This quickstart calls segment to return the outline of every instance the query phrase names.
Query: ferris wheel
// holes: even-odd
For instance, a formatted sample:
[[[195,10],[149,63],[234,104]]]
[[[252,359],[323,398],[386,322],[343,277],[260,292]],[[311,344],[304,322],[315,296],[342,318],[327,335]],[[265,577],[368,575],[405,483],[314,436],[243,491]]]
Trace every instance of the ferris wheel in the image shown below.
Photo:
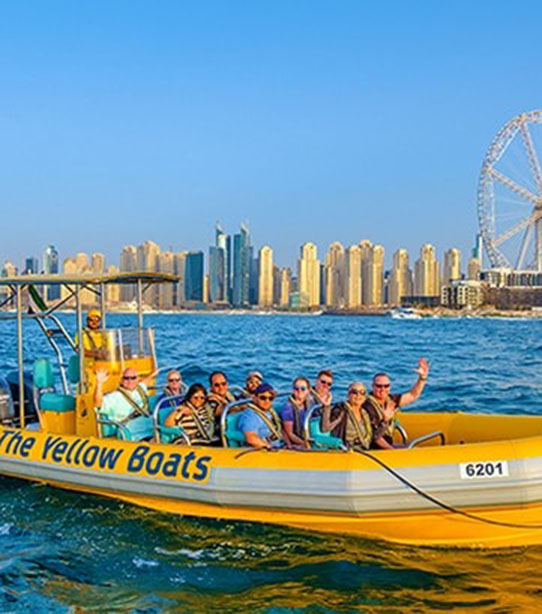
[[[508,122],[497,134],[485,155],[479,180],[477,201],[480,230],[487,255],[492,266],[523,270],[542,271],[542,171],[537,151],[542,151],[542,109],[520,114]]]

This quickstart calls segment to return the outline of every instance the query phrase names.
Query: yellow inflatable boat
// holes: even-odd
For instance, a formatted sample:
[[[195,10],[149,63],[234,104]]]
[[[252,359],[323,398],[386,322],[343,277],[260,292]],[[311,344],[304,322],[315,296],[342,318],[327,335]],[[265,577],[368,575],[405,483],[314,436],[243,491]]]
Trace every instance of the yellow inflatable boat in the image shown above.
[[[156,366],[152,331],[143,327],[141,309],[137,330],[103,329],[106,351],[102,357],[90,360],[78,355],[78,347],[72,344],[75,360],[59,363],[63,390],[56,393],[50,381],[40,382],[39,372],[31,383],[23,370],[22,342],[23,294],[38,283],[60,283],[67,286],[75,297],[90,286],[100,293],[108,283],[137,283],[141,299],[144,284],[171,281],[170,275],[131,274],[123,276],[90,278],[15,278],[1,281],[11,289],[17,306],[19,374],[0,378],[0,473],[105,496],[163,511],[179,514],[282,524],[310,530],[352,534],[405,543],[436,546],[503,547],[542,543],[542,417],[403,412],[400,419],[409,439],[420,444],[408,449],[369,452],[349,450],[259,451],[243,448],[214,448],[97,437],[100,429],[93,406],[93,371],[102,364],[110,370],[109,390],[115,388],[123,368],[133,366],[142,374],[150,374]],[[54,316],[43,304],[30,313],[45,330]],[[83,334],[81,307],[77,308],[79,340]],[[55,344],[55,332],[46,335]]]

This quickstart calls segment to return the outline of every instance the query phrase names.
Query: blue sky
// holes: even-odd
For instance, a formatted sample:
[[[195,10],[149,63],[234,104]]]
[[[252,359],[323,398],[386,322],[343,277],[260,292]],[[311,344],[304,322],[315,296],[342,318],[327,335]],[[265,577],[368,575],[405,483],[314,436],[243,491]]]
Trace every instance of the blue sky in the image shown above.
[[[26,254],[40,254],[48,242],[58,246],[62,258],[78,251],[102,251],[114,262],[123,244],[152,239],[166,249],[206,249],[213,239],[213,223],[219,219],[227,231],[234,232],[241,220],[249,220],[254,245],[271,244],[279,265],[294,264],[301,243],[313,239],[322,255],[333,240],[348,245],[366,237],[385,246],[388,256],[401,245],[408,248],[414,261],[421,243],[433,242],[440,251],[456,245],[467,255],[477,231],[476,186],[483,155],[498,129],[517,113],[542,107],[541,2],[384,2],[341,1],[205,2],[131,1],[53,2],[1,2],[0,7],[0,161],[2,216],[1,259],[12,259],[18,266]]]

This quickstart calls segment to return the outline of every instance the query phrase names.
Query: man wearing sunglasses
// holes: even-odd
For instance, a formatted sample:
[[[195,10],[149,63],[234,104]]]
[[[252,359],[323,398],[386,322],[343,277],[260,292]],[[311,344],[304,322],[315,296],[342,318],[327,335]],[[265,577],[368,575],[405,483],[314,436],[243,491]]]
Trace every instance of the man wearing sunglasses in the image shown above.
[[[242,413],[239,419],[238,427],[244,434],[246,442],[250,447],[261,449],[271,449],[283,446],[283,437],[280,419],[273,409],[272,405],[276,394],[272,386],[266,383],[262,383],[255,389],[253,398],[254,402],[249,403],[248,407]]]
[[[333,375],[331,371],[326,369],[319,372],[315,382],[315,384],[311,391],[311,395],[315,403],[325,406],[331,405],[332,400],[331,387],[333,383]]]
[[[135,368],[125,368],[122,374],[118,389],[104,395],[103,387],[109,376],[107,369],[97,369],[96,374],[96,387],[94,397],[95,407],[106,417],[122,423],[126,423],[135,418],[142,417],[152,420],[149,405],[147,387],[157,374],[156,370],[145,378],[141,380]]]
[[[85,359],[105,359],[107,355],[106,342],[107,340],[101,327],[102,315],[99,309],[93,308],[88,311],[86,320],[87,326],[83,328],[83,346]],[[75,345],[79,344],[78,334],[75,335]]]
[[[214,427],[215,435],[220,436],[220,417],[226,405],[236,400],[236,398],[228,389],[229,384],[226,374],[222,371],[213,371],[209,377],[209,392],[207,395],[207,404],[212,410],[215,421]]]
[[[415,371],[418,375],[418,379],[409,391],[401,394],[390,394],[391,382],[389,376],[385,373],[378,373],[373,377],[372,392],[368,396],[363,406],[370,418],[373,433],[371,447],[379,449],[394,449],[393,432],[395,427],[396,413],[398,409],[414,402],[420,397],[425,385],[429,371],[429,364],[425,358],[421,358]]]

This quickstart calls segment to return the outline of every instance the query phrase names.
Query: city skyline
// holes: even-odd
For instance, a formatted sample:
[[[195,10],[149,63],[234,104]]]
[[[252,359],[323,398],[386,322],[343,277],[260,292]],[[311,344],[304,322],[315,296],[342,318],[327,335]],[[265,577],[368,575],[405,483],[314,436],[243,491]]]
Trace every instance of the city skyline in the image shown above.
[[[287,267],[279,267],[274,261],[274,252],[271,244],[263,244],[258,249],[253,245],[248,222],[242,222],[236,234],[229,234],[218,221],[214,229],[214,242],[207,249],[170,251],[150,240],[138,245],[123,245],[117,261],[108,263],[104,254],[81,252],[62,258],[55,246],[49,245],[43,252],[41,272],[77,275],[143,271],[163,272],[178,276],[179,282],[173,286],[151,289],[147,300],[161,309],[175,309],[187,304],[202,303],[243,308],[256,305],[261,308],[282,307],[297,309],[316,309],[323,306],[333,309],[354,310],[401,304],[406,297],[432,306],[445,288],[464,279],[478,283],[481,269],[479,236],[463,268],[461,251],[450,247],[443,255],[441,264],[434,246],[427,243],[420,247],[419,257],[411,260],[407,249],[400,247],[393,252],[391,269],[385,268],[385,248],[366,239],[348,247],[335,240],[323,254],[313,242],[306,242],[300,246],[297,259]],[[134,288],[127,286],[108,292],[111,302],[131,302],[134,298]],[[56,286],[48,286],[44,297],[51,301],[66,297],[66,290]],[[22,273],[35,273],[40,261],[33,256],[27,256]],[[7,260],[2,270],[3,277],[17,274],[17,267]],[[88,292],[83,303],[93,303],[94,299]]]
[[[60,1],[53,9],[41,3],[3,3],[1,40],[3,96],[0,102],[3,223],[4,256],[19,261],[48,242],[65,254],[97,250],[111,260],[124,242],[140,244],[151,235],[158,244],[192,250],[208,244],[207,226],[218,218],[229,228],[249,214],[253,236],[270,237],[276,262],[284,267],[303,242],[311,241],[323,252],[336,238],[351,246],[364,236],[385,247],[388,256],[399,243],[412,253],[429,240],[441,254],[452,244],[466,254],[477,229],[476,188],[483,157],[498,130],[516,114],[541,107],[542,85],[535,79],[542,55],[537,28],[542,12],[539,2],[520,2],[512,15],[506,2],[478,3],[459,2],[434,9],[431,3],[298,2],[248,5],[234,0],[226,5],[196,6],[164,1],[159,8],[139,3],[76,6]]]

